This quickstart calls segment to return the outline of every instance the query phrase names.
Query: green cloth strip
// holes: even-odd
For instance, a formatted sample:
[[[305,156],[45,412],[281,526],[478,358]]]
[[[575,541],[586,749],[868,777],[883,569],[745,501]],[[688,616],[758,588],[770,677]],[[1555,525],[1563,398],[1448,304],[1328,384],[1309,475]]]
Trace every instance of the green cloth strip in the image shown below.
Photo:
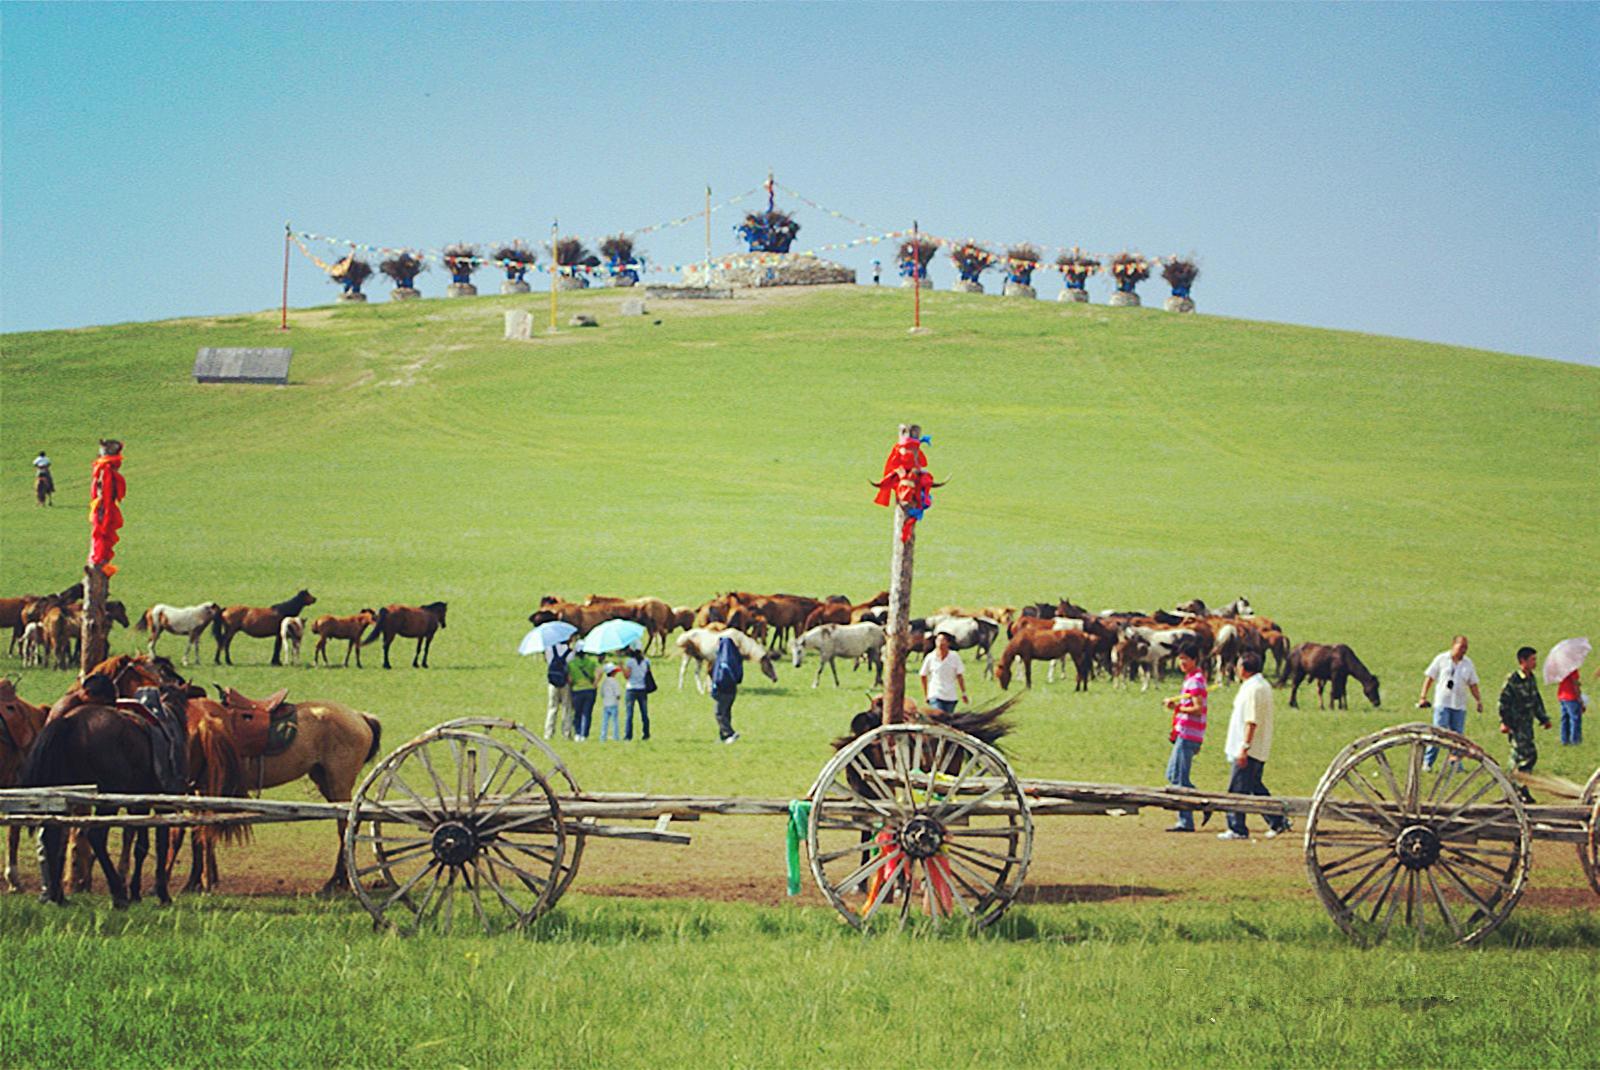
[[[787,852],[787,894],[792,897],[801,893],[801,875],[799,855],[800,844],[807,836],[812,803],[808,800],[796,799],[789,802],[789,815],[786,828]]]

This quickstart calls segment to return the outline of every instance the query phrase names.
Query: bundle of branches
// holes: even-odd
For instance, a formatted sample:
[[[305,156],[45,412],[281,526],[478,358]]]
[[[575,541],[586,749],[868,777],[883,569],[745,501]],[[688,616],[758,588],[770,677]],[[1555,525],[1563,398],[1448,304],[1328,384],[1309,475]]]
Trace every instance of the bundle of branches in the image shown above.
[[[638,263],[635,258],[635,248],[633,239],[628,235],[620,233],[606,238],[600,243],[600,252],[615,279],[638,282]]]
[[[734,228],[748,244],[751,252],[787,253],[801,227],[788,213],[774,209],[769,211],[748,213],[742,224]]]
[[[1101,266],[1098,260],[1076,248],[1057,256],[1056,264],[1062,271],[1068,289],[1085,289],[1086,279],[1097,272]]]
[[[1134,293],[1136,284],[1149,278],[1151,271],[1149,262],[1136,253],[1121,252],[1112,257],[1109,270],[1120,292]]]
[[[601,262],[586,246],[580,238],[573,236],[558,237],[549,249],[559,274],[579,279],[581,271],[594,268]],[[588,286],[587,280],[581,280],[582,286]]]
[[[1164,261],[1161,275],[1171,288],[1172,295],[1176,297],[1188,297],[1192,285],[1199,273],[1199,267],[1192,257],[1171,256]]]
[[[897,254],[900,275],[909,277],[914,274],[926,277],[927,267],[937,250],[937,243],[931,239],[923,237],[915,240],[907,239],[900,244]]]
[[[974,242],[969,241],[958,246],[951,251],[950,256],[958,269],[962,281],[978,281],[982,271],[991,266],[995,259],[994,255]]]
[[[1031,285],[1031,278],[1041,259],[1041,252],[1030,244],[1024,243],[1008,248],[1006,256],[1007,262],[1007,277],[1010,282],[1021,285]]]
[[[480,265],[476,247],[468,243],[454,243],[445,247],[442,253],[442,258],[446,267],[451,273],[453,283],[462,284],[470,283],[471,276]]]
[[[352,252],[349,256],[337,262],[329,272],[330,278],[342,285],[346,293],[360,293],[362,284],[373,274],[373,270],[368,262],[360,259]]]
[[[412,289],[417,275],[426,270],[426,263],[417,255],[410,251],[403,251],[379,263],[379,271],[393,280],[397,287]]]
[[[519,239],[498,248],[494,254],[494,259],[504,268],[507,281],[524,282],[527,271],[536,263],[536,253]]]

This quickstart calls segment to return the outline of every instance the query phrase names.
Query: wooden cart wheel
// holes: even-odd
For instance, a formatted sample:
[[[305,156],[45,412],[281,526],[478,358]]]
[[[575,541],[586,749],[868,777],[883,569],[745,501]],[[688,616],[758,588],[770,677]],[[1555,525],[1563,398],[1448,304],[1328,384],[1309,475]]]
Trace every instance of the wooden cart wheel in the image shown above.
[[[1331,766],[1313,798],[1307,821],[1305,858],[1314,887],[1335,922],[1356,941],[1370,945],[1386,939],[1397,918],[1418,942],[1475,944],[1505,920],[1522,893],[1530,864],[1531,826],[1515,786],[1482,748],[1463,736],[1418,723],[1381,734]],[[1434,771],[1423,770],[1423,753],[1430,744],[1441,748]]]
[[[394,751],[369,773],[354,796],[345,841],[345,863],[356,894],[376,922],[404,933],[451,930],[459,913],[463,923],[489,933],[522,928],[552,905],[556,897],[568,840],[555,792],[539,769],[507,741],[457,727],[439,726]],[[371,848],[374,861],[360,865],[359,847]],[[361,832],[363,817],[370,831]]]
[[[1318,784],[1319,791],[1333,773],[1349,756],[1379,740],[1404,733],[1414,728],[1416,724],[1406,724],[1388,725],[1370,734],[1358,738],[1346,745],[1329,764]]]
[[[1589,883],[1596,894],[1600,894],[1600,768],[1588,780],[1580,799],[1580,804],[1590,807],[1585,840],[1576,845],[1579,859]]]
[[[481,717],[464,717],[447,722],[436,727],[461,728],[507,742],[522,754],[561,795],[580,796],[581,791],[572,773],[554,749],[542,738],[518,722],[503,718]],[[559,877],[549,907],[553,908],[571,884],[579,869],[586,841],[581,822],[568,821],[566,850],[562,858]]]
[[[813,787],[807,841],[812,873],[824,896],[850,924],[862,930],[887,913],[903,927],[914,909],[929,917],[959,917],[980,928],[998,920],[1020,889],[1031,857],[1033,826],[1027,802],[1006,760],[992,747],[962,732],[937,725],[900,724],[875,728],[841,750],[823,769]]]

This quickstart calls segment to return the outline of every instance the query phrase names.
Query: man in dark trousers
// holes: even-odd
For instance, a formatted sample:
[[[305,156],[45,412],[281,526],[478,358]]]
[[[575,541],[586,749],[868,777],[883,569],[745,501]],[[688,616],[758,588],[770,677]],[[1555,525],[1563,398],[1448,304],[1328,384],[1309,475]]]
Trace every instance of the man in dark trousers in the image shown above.
[[[1546,731],[1552,726],[1546,713],[1536,677],[1537,652],[1531,647],[1524,646],[1517,651],[1518,669],[1508,676],[1499,697],[1499,712],[1502,732],[1510,736],[1512,768],[1517,771],[1532,772],[1538,758],[1533,729],[1536,718]],[[1519,786],[1519,792],[1526,803],[1534,801],[1526,788]]]
[[[743,674],[743,659],[734,640],[725,636],[720,639],[711,674],[711,694],[715,703],[715,712],[720,742],[731,743],[740,738],[731,725],[731,711]]]

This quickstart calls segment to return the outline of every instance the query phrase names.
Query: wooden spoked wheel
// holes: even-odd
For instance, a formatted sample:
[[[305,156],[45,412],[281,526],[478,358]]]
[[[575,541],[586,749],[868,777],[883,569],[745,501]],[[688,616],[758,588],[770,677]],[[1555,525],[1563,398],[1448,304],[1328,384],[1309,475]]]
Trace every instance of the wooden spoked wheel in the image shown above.
[[[465,729],[508,743],[519,751],[561,795],[575,796],[582,794],[574,776],[554,749],[535,733],[516,721],[503,718],[481,717],[464,717],[447,722],[436,727]],[[582,830],[583,822],[567,822],[567,840],[556,888],[550,906],[554,905],[566,891],[579,869],[586,841]]]
[[[1419,723],[1380,734],[1334,763],[1314,795],[1307,822],[1305,858],[1314,887],[1336,924],[1358,942],[1371,945],[1388,938],[1396,923],[1419,943],[1475,944],[1505,920],[1521,895],[1530,865],[1531,826],[1515,787],[1483,749],[1464,736]],[[1423,770],[1424,750],[1432,744],[1440,749],[1434,771]]]
[[[1330,763],[1318,785],[1319,790],[1347,758],[1359,750],[1366,747],[1379,740],[1407,732],[1417,726],[1413,724],[1400,724],[1386,726],[1373,733],[1358,738],[1345,746]]]
[[[355,892],[376,923],[409,934],[421,931],[450,932],[457,923],[489,933],[520,929],[549,908],[557,897],[568,840],[556,795],[542,772],[509,742],[459,727],[441,726],[428,731],[391,754],[370,772],[354,796],[345,841],[345,861]],[[372,862],[361,862],[363,848],[371,850]]]
[[[1580,800],[1582,805],[1589,807],[1589,813],[1584,840],[1577,844],[1578,855],[1588,881],[1596,894],[1600,894],[1600,769],[1597,769],[1587,783]]]
[[[1006,760],[992,746],[944,726],[900,724],[876,728],[846,746],[824,767],[812,789],[807,842],[812,873],[822,893],[850,924],[861,930],[888,916],[904,927],[914,911],[930,918],[958,918],[982,928],[1000,917],[1019,891],[1031,857],[1033,826],[1026,800]]]

